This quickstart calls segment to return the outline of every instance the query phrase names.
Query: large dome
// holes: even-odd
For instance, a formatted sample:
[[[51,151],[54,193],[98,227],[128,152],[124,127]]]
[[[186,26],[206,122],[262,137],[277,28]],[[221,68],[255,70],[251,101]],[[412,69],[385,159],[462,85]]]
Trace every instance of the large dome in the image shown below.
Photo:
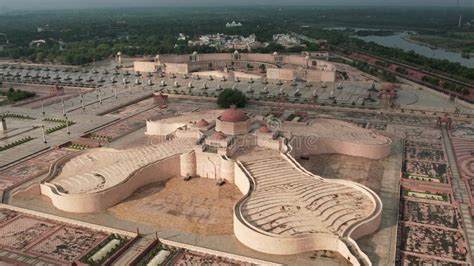
[[[225,122],[242,122],[247,120],[248,118],[246,114],[242,111],[234,107],[231,107],[223,112],[219,119],[220,121]]]

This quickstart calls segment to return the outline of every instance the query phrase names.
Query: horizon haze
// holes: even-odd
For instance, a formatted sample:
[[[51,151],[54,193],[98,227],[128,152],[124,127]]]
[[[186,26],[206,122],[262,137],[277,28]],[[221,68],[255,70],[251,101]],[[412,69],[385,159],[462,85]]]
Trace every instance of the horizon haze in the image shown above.
[[[347,0],[296,0],[291,2],[280,0],[261,0],[257,1],[249,0],[227,1],[211,0],[141,0],[137,1],[121,0],[85,0],[81,1],[71,0],[48,0],[44,1],[30,0],[0,0],[0,9],[9,10],[13,9],[18,10],[35,10],[64,9],[89,8],[128,8],[135,7],[139,8],[150,7],[196,7],[200,6],[207,7],[211,6],[220,7],[251,6],[353,6],[357,6],[361,7],[366,6],[389,6],[412,7],[474,7],[474,0],[418,0],[414,1],[406,0],[363,0],[359,1]]]

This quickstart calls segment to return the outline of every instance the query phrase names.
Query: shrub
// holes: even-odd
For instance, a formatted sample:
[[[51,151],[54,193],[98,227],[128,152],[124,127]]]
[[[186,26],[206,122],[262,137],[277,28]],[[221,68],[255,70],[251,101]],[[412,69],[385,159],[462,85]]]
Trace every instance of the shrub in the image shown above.
[[[246,106],[247,102],[247,98],[241,91],[232,89],[224,89],[219,95],[217,100],[217,104],[222,108],[228,108],[233,105],[237,107],[242,108]]]

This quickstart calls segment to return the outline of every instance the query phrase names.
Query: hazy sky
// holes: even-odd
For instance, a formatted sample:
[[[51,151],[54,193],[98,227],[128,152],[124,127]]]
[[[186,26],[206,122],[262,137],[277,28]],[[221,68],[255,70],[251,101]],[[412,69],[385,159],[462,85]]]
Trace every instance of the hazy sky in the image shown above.
[[[218,6],[249,5],[352,5],[350,6],[363,5],[384,6],[388,5],[392,6],[396,5],[407,6],[456,6],[457,1],[463,6],[473,7],[474,0],[4,0],[0,0],[0,9],[4,8],[13,9],[35,9],[40,8],[44,9],[61,8],[82,8],[87,7],[91,8],[98,7],[139,7],[162,6],[181,6],[185,5],[198,6],[203,5],[207,6],[212,5]]]

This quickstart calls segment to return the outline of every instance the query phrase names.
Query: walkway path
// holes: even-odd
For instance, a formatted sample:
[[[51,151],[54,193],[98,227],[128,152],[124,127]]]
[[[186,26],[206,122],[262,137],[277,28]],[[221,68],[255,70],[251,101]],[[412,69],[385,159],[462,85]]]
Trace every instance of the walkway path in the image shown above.
[[[402,167],[403,150],[404,144],[400,139],[393,139],[392,150],[391,156],[384,161],[384,172],[382,180],[381,190],[379,194],[383,204],[382,221],[379,230],[370,235],[357,240],[361,248],[370,258],[374,265],[394,265],[396,260],[396,249],[398,222],[398,216],[400,197],[399,192],[400,178],[400,170]]]
[[[453,192],[455,200],[459,201],[460,205],[461,215],[465,231],[470,248],[469,251],[472,262],[472,255],[474,251],[474,229],[469,209],[470,204],[469,195],[466,188],[464,183],[460,176],[455,157],[453,151],[452,143],[447,130],[444,127],[442,130],[443,139],[446,153],[453,177],[452,182]]]

